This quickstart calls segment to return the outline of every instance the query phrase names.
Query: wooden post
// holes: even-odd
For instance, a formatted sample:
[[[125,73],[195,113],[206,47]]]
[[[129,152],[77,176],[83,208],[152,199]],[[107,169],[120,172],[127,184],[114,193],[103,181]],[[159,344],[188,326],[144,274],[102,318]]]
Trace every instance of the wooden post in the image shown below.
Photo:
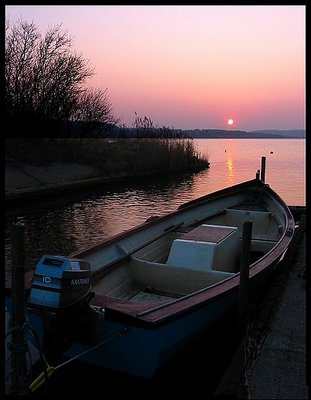
[[[240,273],[239,297],[238,302],[238,319],[240,334],[244,334],[248,320],[248,311],[249,306],[248,302],[249,284],[249,274],[250,256],[251,242],[252,226],[253,222],[249,221],[245,221],[243,225],[242,250]]]
[[[27,343],[25,340],[24,330],[23,326],[25,322],[25,293],[24,270],[25,253],[24,250],[24,226],[20,224],[14,226],[12,232],[12,287],[11,291],[12,301],[12,312],[11,323],[12,335],[11,339],[12,365],[12,373],[11,394],[24,394],[25,388],[26,360]]]
[[[265,181],[265,176],[266,162],[266,158],[264,155],[261,159],[261,179],[264,183]]]

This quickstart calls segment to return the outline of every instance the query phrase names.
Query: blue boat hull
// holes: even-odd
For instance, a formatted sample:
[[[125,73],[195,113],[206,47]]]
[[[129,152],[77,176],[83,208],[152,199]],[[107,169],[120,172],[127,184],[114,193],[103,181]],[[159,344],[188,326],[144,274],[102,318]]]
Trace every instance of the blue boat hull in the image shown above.
[[[175,320],[170,321],[153,328],[132,325],[121,322],[115,322],[105,319],[97,321],[95,339],[88,343],[74,342],[67,351],[62,355],[69,359],[81,354],[78,360],[94,365],[124,373],[145,378],[151,378],[159,368],[173,358],[207,330],[209,326],[222,317],[235,306],[237,298],[236,293],[231,293],[216,302],[201,307],[195,311],[184,315]],[[40,316],[29,309],[27,315],[28,323],[37,334],[42,346],[43,340],[43,322]],[[7,296],[6,305],[10,313],[12,307],[11,298]],[[36,346],[38,345],[30,334],[28,338]]]
[[[47,263],[42,263],[42,271],[37,269],[34,276],[32,289],[43,291],[45,299],[57,292],[65,301],[61,302],[58,311],[54,303],[49,302],[49,307],[56,309],[60,316],[52,317],[46,324],[46,312],[38,300],[38,296],[34,296],[27,310],[28,324],[35,330],[43,348],[49,334],[53,347],[46,346],[48,357],[53,358],[53,349],[57,349],[57,341],[53,342],[53,336],[58,336],[57,318],[62,318],[59,327],[66,326],[65,332],[71,340],[58,353],[69,359],[78,359],[89,364],[149,379],[161,367],[236,307],[239,299],[240,273],[225,269],[221,271],[214,267],[208,271],[199,271],[196,263],[189,268],[179,265],[169,265],[148,259],[153,243],[156,249],[161,248],[171,234],[182,226],[190,227],[197,224],[197,228],[191,230],[193,236],[209,219],[209,225],[204,225],[204,233],[208,227],[209,233],[221,235],[217,240],[213,236],[211,243],[213,248],[220,243],[226,243],[221,255],[226,254],[226,261],[221,264],[227,267],[234,254],[234,244],[240,245],[240,238],[234,239],[242,220],[254,219],[255,233],[263,235],[252,239],[256,251],[259,245],[264,254],[249,266],[248,290],[251,295],[261,289],[288,248],[294,233],[294,220],[287,206],[267,185],[257,179],[220,191],[189,203],[172,213],[120,234],[94,246],[71,255],[70,271],[75,277],[61,275],[59,265],[47,269]],[[63,304],[71,306],[71,297],[67,296],[68,288],[74,294],[78,284],[88,278],[77,278],[81,270],[76,259],[86,260],[91,266],[91,274],[93,298],[88,298],[87,287],[81,289],[81,308],[67,311],[62,309]],[[141,282],[142,294],[148,294],[153,287],[158,290],[155,295],[166,293],[170,300],[157,299],[150,302],[117,295],[113,292],[126,283],[131,291],[137,286]],[[233,229],[223,216],[224,209],[233,218],[238,215]],[[181,283],[188,285],[195,282],[201,283],[180,294]],[[207,277],[222,276],[219,280],[208,283],[202,282],[202,277]],[[187,236],[195,257],[198,252],[192,243],[199,239]],[[269,211],[259,209],[258,201],[264,199]],[[171,277],[171,286],[165,291],[159,283],[166,282]],[[267,237],[264,223],[272,229],[272,238]],[[6,299],[8,310],[12,309],[10,293]],[[202,247],[210,249],[211,245],[203,243]],[[54,324],[49,331],[45,326]],[[185,241],[187,233],[180,238]],[[238,203],[241,209],[233,208]],[[131,262],[136,263],[131,271]],[[227,233],[229,226],[233,233]],[[215,225],[219,218],[224,218]],[[139,270],[144,272],[139,277]],[[184,261],[181,255],[179,261]],[[59,280],[54,284],[54,278]],[[84,334],[80,335],[79,328]]]

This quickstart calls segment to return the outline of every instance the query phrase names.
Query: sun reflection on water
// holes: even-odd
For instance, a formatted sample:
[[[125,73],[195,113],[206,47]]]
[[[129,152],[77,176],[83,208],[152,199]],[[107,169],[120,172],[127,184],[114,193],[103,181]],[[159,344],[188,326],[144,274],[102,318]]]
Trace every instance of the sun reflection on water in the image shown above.
[[[227,173],[228,183],[231,185],[235,183],[234,170],[234,161],[235,157],[234,156],[235,152],[234,151],[234,144],[232,140],[233,139],[230,139],[226,141],[226,147],[225,151],[226,161]]]
[[[305,140],[283,139],[228,139],[196,139],[199,148],[203,155],[206,154],[211,162],[210,168],[196,173],[166,176],[160,175],[156,178],[130,182],[104,187],[95,188],[94,191],[68,194],[54,203],[51,199],[51,203],[40,202],[12,211],[6,215],[5,252],[6,263],[5,268],[6,278],[11,269],[12,262],[11,233],[13,223],[22,221],[28,231],[25,239],[26,269],[33,268],[42,254],[59,254],[66,255],[80,248],[88,247],[113,235],[140,224],[153,215],[162,215],[177,209],[181,204],[199,197],[255,177],[256,172],[260,166],[260,160],[263,155],[267,156],[266,179],[272,189],[276,190],[289,205],[305,205]]]
[[[233,177],[233,162],[232,158],[228,158],[226,163],[228,170],[228,175],[230,178]]]

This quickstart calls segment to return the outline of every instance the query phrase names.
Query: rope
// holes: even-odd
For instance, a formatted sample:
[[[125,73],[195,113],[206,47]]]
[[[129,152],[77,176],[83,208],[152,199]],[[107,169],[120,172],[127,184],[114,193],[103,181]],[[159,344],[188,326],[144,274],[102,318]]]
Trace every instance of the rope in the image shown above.
[[[26,340],[25,342],[18,344],[14,344],[10,342],[7,343],[7,348],[11,351],[16,353],[20,352],[24,352],[24,353],[28,351],[28,344]]]
[[[68,360],[54,368],[54,370],[58,369],[63,366],[74,360],[91,351],[94,350],[99,347],[114,339],[117,336],[122,336],[122,334],[126,333],[128,329],[129,328],[123,328],[122,330],[113,332],[114,335],[113,336],[98,344],[87,350]]]
[[[257,356],[259,353],[265,339],[265,331],[261,333],[261,334],[257,341],[251,334],[253,327],[253,323],[248,323],[246,332],[243,341],[243,350],[244,360],[242,374],[241,379],[241,384],[244,391],[243,398],[251,399],[251,389],[249,385],[248,376],[253,369],[254,368]]]
[[[6,380],[13,376],[17,376],[18,375],[23,381],[22,386],[20,389],[20,393],[18,393],[22,395],[25,394],[30,394],[29,389],[29,385],[32,381],[32,369],[33,361],[31,353],[28,348],[25,352],[25,365],[18,368],[13,368],[8,371],[9,372],[5,374],[5,380]],[[6,366],[8,362],[12,362],[12,356],[9,356],[5,361]]]
[[[40,341],[38,336],[35,330],[28,324],[27,319],[22,326],[18,325],[12,327],[11,321],[10,319],[9,324],[10,328],[4,337],[11,335],[15,331],[28,329],[35,340],[36,344],[35,346],[39,352],[40,357],[44,364],[44,369],[42,373],[34,380],[26,390],[28,394],[37,390],[40,386],[48,381],[54,371],[62,367],[84,355],[109,342],[117,337],[121,336],[128,331],[128,328],[124,328],[118,331],[111,332],[113,335],[105,340],[88,349],[55,367],[49,365],[44,354],[42,350]],[[7,346],[11,351],[16,352],[29,352],[31,361],[31,355],[29,351],[29,347],[27,341],[18,345],[12,343],[8,343]],[[6,378],[16,372],[18,370],[14,370],[9,373]]]
[[[25,321],[23,324],[24,325],[13,325],[11,321],[12,321],[11,317],[8,322],[8,327],[9,325],[10,329],[8,329],[8,331],[5,336],[6,337],[12,334],[13,332],[18,331],[22,331],[26,326],[27,325]]]
[[[47,364],[47,368],[45,368],[43,372],[33,381],[29,388],[32,393],[36,390],[50,378],[54,371],[64,366],[73,361],[86,354],[107,343],[116,338],[121,336],[128,331],[128,328],[124,328],[119,331],[114,331],[112,336],[109,338],[88,349],[77,355],[62,363],[55,367],[51,366]]]
[[[24,386],[26,389],[19,394],[29,394],[28,386],[32,380],[32,365],[33,365],[31,352],[29,349],[28,341],[27,340],[22,343],[18,344],[7,342],[7,347],[10,351],[15,353],[20,352],[26,353],[29,359],[25,366],[19,369],[15,368],[10,371],[5,375],[5,379],[7,379],[11,376],[16,374],[22,372],[24,376],[25,385]],[[34,338],[35,338],[37,346],[36,346],[39,351],[40,356],[43,361],[45,360],[45,364],[47,364],[43,353],[42,352],[39,339],[36,333],[26,320],[23,325],[19,325],[13,326],[10,318],[7,325],[11,327],[5,335],[5,338],[17,331],[25,331],[27,328],[31,333]],[[5,364],[12,360],[12,355],[5,360]]]

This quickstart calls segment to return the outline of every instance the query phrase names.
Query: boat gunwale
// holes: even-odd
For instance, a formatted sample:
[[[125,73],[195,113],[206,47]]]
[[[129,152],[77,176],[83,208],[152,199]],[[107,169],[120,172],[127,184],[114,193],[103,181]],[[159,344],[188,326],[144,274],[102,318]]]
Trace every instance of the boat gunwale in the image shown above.
[[[135,320],[153,325],[176,318],[196,308],[203,307],[208,303],[216,300],[232,291],[237,290],[239,285],[239,271],[236,274],[212,285],[178,298],[166,302],[152,303],[153,307],[144,309],[137,311],[137,304],[129,302],[113,303],[113,297],[111,298],[112,304],[107,305],[107,309],[111,313],[116,312]],[[265,195],[269,196],[279,204],[282,209],[285,218],[284,231],[277,243],[262,257],[251,265],[249,274],[250,280],[254,280],[255,278],[278,262],[281,257],[287,249],[293,237],[295,224],[294,219],[287,205],[278,194],[271,189],[269,185],[256,178],[231,187],[229,187],[202,197],[196,200],[186,203],[185,207],[181,206],[174,212],[148,223],[155,224],[167,218],[177,214],[182,213],[187,209],[196,208],[200,203],[204,203],[224,196],[229,193],[232,194],[242,189],[253,188],[265,190]],[[117,242],[121,238],[128,236],[132,233],[140,230],[146,227],[146,223],[130,230],[117,235],[108,240],[109,244]],[[100,294],[96,294],[98,300],[101,296]]]
[[[90,304],[96,305],[96,303],[103,306],[106,310],[106,315],[108,319],[117,320],[125,323],[129,322],[138,325],[142,325],[148,328],[152,328],[180,317],[194,310],[206,306],[238,289],[239,283],[239,271],[236,274],[212,285],[191,293],[180,298],[156,303],[150,309],[151,304],[143,303],[139,311],[139,304],[131,303],[127,301],[117,301],[118,299],[96,293]],[[166,220],[174,216],[182,214],[186,210],[190,210],[197,207],[201,203],[203,204],[209,201],[216,201],[221,198],[226,197],[227,194],[236,194],[241,190],[254,189],[258,190],[262,189],[265,193],[268,196],[279,205],[285,218],[284,225],[284,232],[274,247],[267,252],[263,257],[251,265],[249,275],[251,281],[271,267],[274,263],[278,262],[287,249],[294,235],[295,225],[294,219],[288,206],[278,194],[267,184],[257,178],[211,193],[180,206],[177,210],[153,220],[147,222],[113,236],[85,249],[71,253],[69,257],[81,256],[89,254],[94,251],[116,243],[120,240],[129,236],[133,233],[144,230],[145,228]],[[105,265],[95,272],[105,275],[118,264],[126,258],[130,258],[130,254],[124,254],[121,259],[114,261],[109,265]],[[25,282],[26,296],[29,291],[34,270],[30,270],[25,275]],[[6,280],[6,293],[8,294],[10,290],[10,286]],[[168,230],[174,226],[165,228]]]
[[[200,308],[211,302],[216,301],[222,296],[228,295],[231,291],[238,290],[240,273],[238,271],[236,274],[212,285],[186,295],[182,297],[165,302],[153,303],[151,309],[149,304],[146,303],[139,305],[130,301],[122,301],[121,304],[118,300],[114,302],[112,297],[96,294],[97,305],[100,302],[100,298],[110,297],[111,303],[106,306],[108,311],[124,314],[124,316],[134,318],[135,320],[155,325],[159,323],[171,320],[191,311],[196,308]],[[261,273],[265,271],[268,267],[272,268],[272,264],[278,261],[286,250],[291,240],[287,240],[288,244],[284,244],[281,240],[266,254],[259,260],[251,265],[249,274],[250,280],[254,279]],[[144,309],[137,312],[139,306]],[[278,249],[281,244],[285,248]],[[275,251],[278,253],[274,255]],[[105,301],[101,304],[104,305]]]
[[[171,218],[176,215],[183,214],[186,209],[196,208],[201,203],[205,203],[211,199],[215,200],[218,198],[224,197],[229,193],[237,193],[242,189],[252,188],[261,189],[269,186],[259,179],[255,178],[250,180],[239,183],[233,186],[221,189],[180,205],[175,211],[163,215],[157,218],[151,219],[131,228],[84,248],[70,253],[67,257],[82,257],[88,255],[101,248],[116,243],[124,238],[131,236],[132,234],[146,229],[146,227],[154,225]],[[169,230],[170,226],[165,229]]]

